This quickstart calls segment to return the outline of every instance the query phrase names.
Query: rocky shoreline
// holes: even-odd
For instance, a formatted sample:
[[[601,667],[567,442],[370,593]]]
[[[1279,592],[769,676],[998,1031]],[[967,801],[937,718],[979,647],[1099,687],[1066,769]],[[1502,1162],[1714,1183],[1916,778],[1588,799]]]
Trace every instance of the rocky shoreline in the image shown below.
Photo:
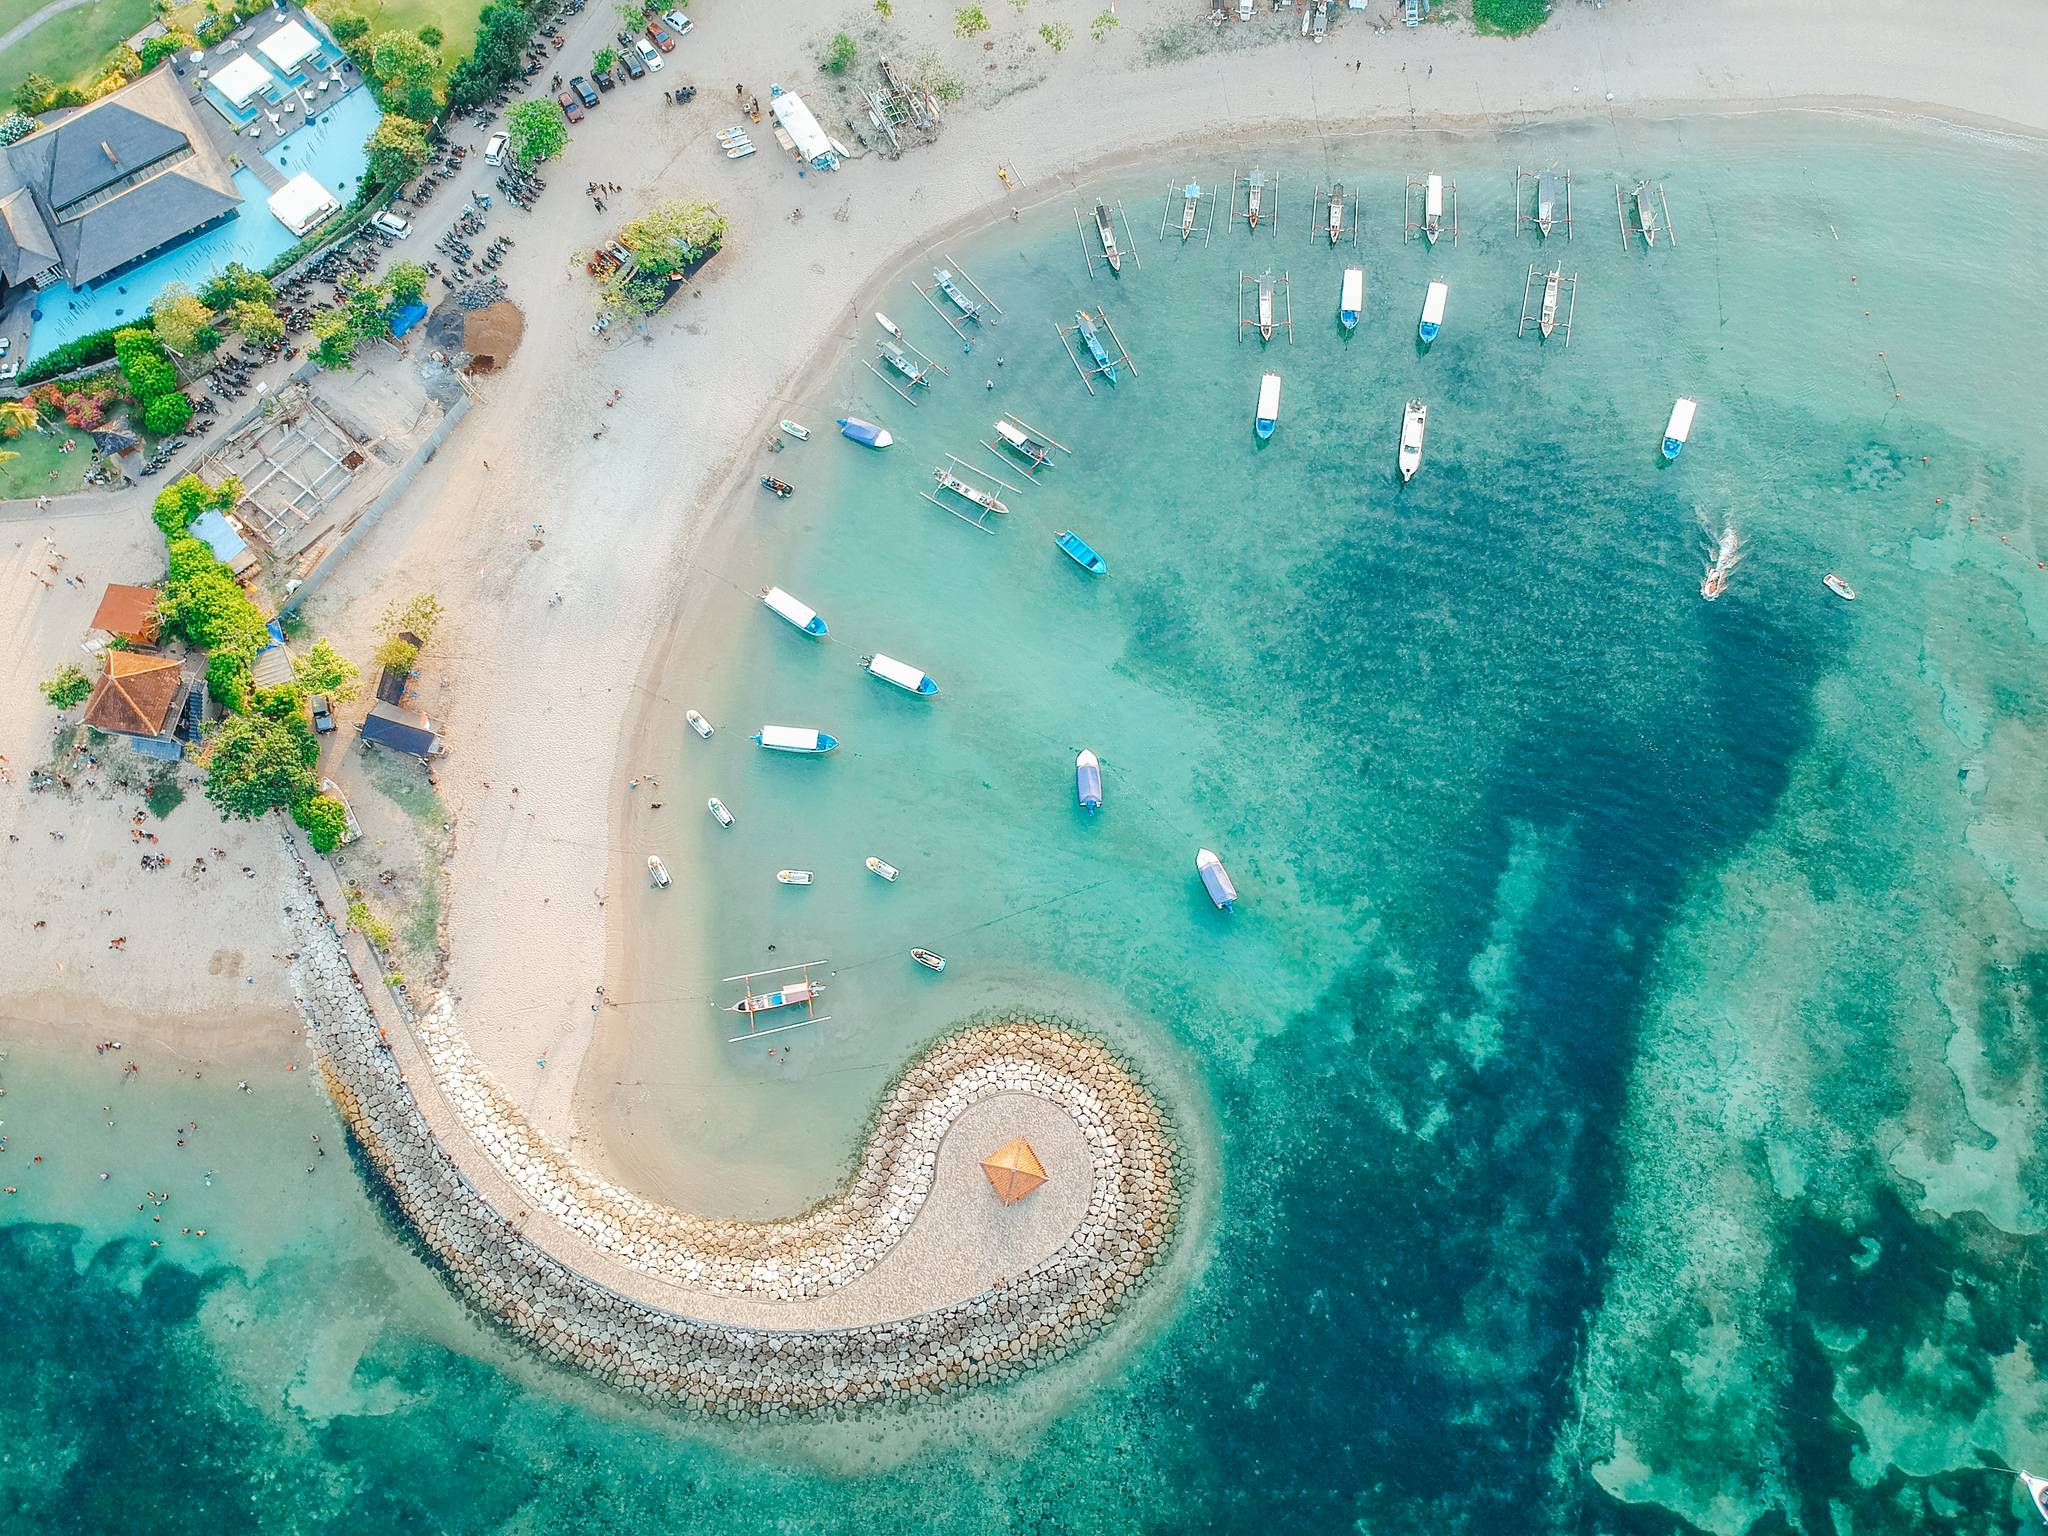
[[[481,1194],[431,1127],[375,1014],[298,842],[285,835],[295,875],[285,896],[295,987],[324,1075],[364,1162],[404,1223],[464,1300],[551,1360],[580,1367],[618,1389],[729,1418],[782,1418],[920,1398],[1011,1376],[1089,1339],[1133,1293],[1165,1251],[1180,1218],[1175,1139],[1154,1097],[1102,1042],[1060,1021],[1016,1016],[972,1022],[939,1039],[886,1092],[846,1186],[803,1216],[768,1223],[710,1220],[662,1206],[597,1178],[537,1132],[479,1069],[444,1008],[413,1023],[439,1089],[458,1114],[470,1144],[533,1206],[518,1225]],[[986,1289],[932,1309],[843,1328],[750,1327],[689,1316],[664,1300],[740,1296],[794,1306],[860,1278],[895,1246],[923,1209],[944,1135],[968,1108],[1007,1093],[1040,1097],[1070,1115],[1090,1150],[1089,1189],[1083,1218],[1054,1252]],[[608,1259],[625,1284],[607,1284],[549,1252],[549,1230]]]

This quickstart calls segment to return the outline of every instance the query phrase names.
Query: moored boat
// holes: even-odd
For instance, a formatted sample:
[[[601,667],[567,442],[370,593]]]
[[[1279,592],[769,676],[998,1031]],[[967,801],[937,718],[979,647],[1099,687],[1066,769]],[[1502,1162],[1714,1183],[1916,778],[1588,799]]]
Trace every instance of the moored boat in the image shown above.
[[[1184,241],[1190,237],[1197,223],[1201,194],[1201,188],[1197,182],[1189,182],[1183,189],[1184,206],[1180,229],[1181,237]]]
[[[862,658],[862,665],[870,675],[913,694],[926,697],[935,696],[939,690],[935,682],[923,671],[881,653]]]
[[[943,972],[947,965],[945,958],[928,949],[915,947],[910,950],[910,957],[919,965],[934,972]]]
[[[816,611],[779,587],[772,586],[761,593],[761,600],[766,607],[806,634],[821,638],[829,632],[826,623]]]
[[[663,862],[658,856],[650,854],[647,860],[647,865],[652,885],[656,888],[668,888],[671,883],[671,878]]]
[[[1095,222],[1105,258],[1113,272],[1120,272],[1121,254],[1117,244],[1113,223],[1104,203],[1098,202],[1095,208]]]
[[[809,870],[793,869],[780,869],[776,876],[778,882],[785,885],[811,885],[814,881],[814,872]]]
[[[1069,530],[1061,530],[1054,535],[1054,542],[1070,559],[1092,574],[1100,575],[1106,572],[1106,563],[1098,553],[1080,537]]]
[[[1858,594],[1850,583],[1836,573],[1830,572],[1823,577],[1823,583],[1833,592],[1845,601],[1855,601]]]
[[[969,300],[961,291],[956,283],[950,270],[936,269],[933,275],[938,287],[965,317],[978,319],[981,308],[980,304]]]
[[[1258,278],[1257,314],[1259,331],[1263,341],[1271,341],[1275,330],[1275,315],[1276,281],[1270,269]]]
[[[934,471],[934,479],[941,488],[958,495],[989,512],[1006,515],[1009,510],[1004,502],[992,494],[970,484],[942,466]]]
[[[1539,319],[1539,334],[1547,340],[1554,332],[1557,316],[1562,280],[1561,266],[1551,270],[1546,276]]]
[[[1234,885],[1217,854],[1205,847],[1197,852],[1196,868],[1210,899],[1219,910],[1233,910],[1237,895]]]
[[[686,721],[701,738],[709,739],[714,733],[714,728],[702,714],[694,709],[686,711]]]
[[[1541,235],[1548,238],[1555,224],[1558,183],[1558,176],[1555,170],[1545,170],[1539,173],[1536,202],[1536,221]]]
[[[1250,226],[1255,232],[1263,216],[1262,203],[1265,178],[1261,170],[1253,169],[1247,179],[1247,218]]]
[[[1425,188],[1425,216],[1423,224],[1423,233],[1427,242],[1433,246],[1438,240],[1442,231],[1444,181],[1440,173],[1431,173],[1427,176]]]
[[[893,437],[887,430],[873,423],[857,418],[839,418],[837,423],[846,438],[860,444],[876,448],[887,448],[893,441]]]
[[[767,992],[750,994],[727,1007],[726,1011],[747,1014],[761,1013],[796,1005],[806,1005],[815,1001],[825,988],[824,983],[807,979]]]
[[[826,733],[814,729],[774,725],[766,725],[750,738],[764,749],[802,755],[821,755],[835,750],[839,744],[837,739]]]
[[[1344,190],[1342,184],[1336,184],[1332,189],[1328,203],[1328,236],[1330,244],[1334,246],[1339,243],[1342,235]]]
[[[1102,782],[1098,756],[1090,750],[1084,749],[1076,755],[1076,786],[1079,805],[1092,814],[1099,809],[1102,803]]]
[[[1004,444],[1031,462],[1035,468],[1051,463],[1051,449],[1028,434],[1008,419],[1000,419],[994,425],[994,432]]]
[[[879,349],[884,361],[912,385],[927,384],[926,371],[920,368],[899,348],[889,343],[881,343]]]
[[[1364,283],[1364,268],[1354,266],[1346,269],[1342,283],[1339,314],[1340,322],[1346,331],[1354,330],[1358,325],[1363,305]]]
[[[1679,397],[1675,403],[1668,421],[1662,445],[1662,456],[1668,461],[1676,460],[1688,440],[1697,409],[1697,402],[1687,397]]]
[[[811,435],[809,429],[789,419],[785,419],[780,422],[780,429],[789,436],[800,441],[807,441]]]
[[[1398,463],[1401,480],[1405,483],[1413,479],[1422,463],[1427,414],[1427,407],[1423,401],[1411,399],[1405,404],[1398,456]]]
[[[1255,432],[1259,439],[1266,440],[1271,438],[1276,427],[1279,412],[1281,389],[1281,377],[1275,373],[1267,373],[1262,376],[1255,418]]]
[[[1653,247],[1658,231],[1651,187],[1647,182],[1638,180],[1632,195],[1641,231],[1647,246]]]
[[[714,796],[707,799],[707,807],[709,811],[721,826],[729,827],[734,824],[734,816],[719,798]]]
[[[763,488],[767,489],[781,499],[787,499],[793,492],[794,487],[790,483],[774,477],[763,476],[760,482]]]
[[[899,872],[896,867],[876,856],[870,855],[865,860],[865,868],[885,881],[892,882],[897,880]]]
[[[875,318],[883,329],[893,337],[900,341],[905,339],[900,326],[884,313],[876,310]]]
[[[1117,364],[1110,356],[1101,339],[1093,317],[1085,310],[1076,313],[1077,330],[1102,376],[1113,385],[1117,382]]]
[[[1441,280],[1432,280],[1427,287],[1418,330],[1420,341],[1426,345],[1432,343],[1439,335],[1445,316],[1448,289],[1447,283]]]

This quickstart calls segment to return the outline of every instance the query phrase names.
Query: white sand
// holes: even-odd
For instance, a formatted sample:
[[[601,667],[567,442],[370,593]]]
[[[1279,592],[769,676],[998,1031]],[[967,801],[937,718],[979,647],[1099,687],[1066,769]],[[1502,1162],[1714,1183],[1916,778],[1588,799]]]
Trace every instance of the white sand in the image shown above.
[[[529,311],[525,347],[506,374],[478,382],[479,407],[309,613],[360,657],[386,600],[431,586],[451,612],[435,651],[451,685],[427,704],[454,741],[443,779],[460,827],[453,864],[452,981],[464,1026],[483,1061],[556,1138],[602,1142],[604,1126],[572,1123],[577,1068],[590,1041],[592,991],[618,957],[597,893],[643,879],[642,809],[625,789],[639,732],[675,729],[680,704],[641,693],[688,592],[689,557],[810,360],[861,331],[858,293],[945,229],[1001,217],[1012,203],[1063,196],[1080,166],[1190,138],[1232,142],[1555,113],[1608,117],[1625,160],[1632,114],[1813,104],[1867,106],[2048,132],[2038,61],[2048,55],[2048,6],[2014,0],[1951,8],[1882,1],[1567,4],[1537,37],[1508,43],[1442,25],[1377,37],[1348,13],[1322,48],[1295,40],[1145,68],[1140,34],[1162,13],[1179,21],[1198,7],[1125,1],[1123,29],[1103,46],[1086,37],[1095,2],[987,7],[1003,40],[1063,17],[1078,33],[1065,55],[1036,54],[1049,78],[986,109],[955,109],[937,146],[799,181],[763,131],[763,154],[728,165],[708,141],[729,119],[721,82],[812,84],[804,59],[853,13],[843,4],[793,0],[767,26],[743,6],[711,4],[656,85],[693,80],[703,93],[691,109],[669,107],[647,81],[623,85],[579,129],[537,217],[498,220],[519,242],[504,272]],[[45,807],[28,803],[0,785],[0,821],[24,838],[3,848],[0,929],[11,937],[47,911],[50,941],[0,953],[0,1012],[86,1013],[98,1003],[202,1015],[285,1005],[272,917],[222,895],[151,901],[176,875],[141,876],[117,809],[79,816],[66,845],[48,843]],[[150,580],[162,567],[142,496],[77,504],[56,526],[91,589],[46,593],[25,578],[25,553],[53,519],[0,509],[0,749],[23,780],[51,719],[31,687],[74,649],[105,579]],[[734,223],[724,254],[643,340],[589,334],[588,282],[572,258],[653,197],[714,196]],[[950,38],[951,5],[897,1],[896,27],[979,81],[990,53]],[[268,835],[228,837],[199,806],[174,816],[179,866],[208,842],[268,871]],[[615,27],[609,6],[590,8],[562,57],[584,59]],[[622,177],[626,188],[600,217],[573,183]],[[109,960],[99,909],[110,905],[131,944]],[[455,202],[445,196],[406,254],[422,256]],[[1005,193],[993,173],[1000,162],[1023,178],[1020,193]],[[526,545],[532,521],[547,530],[539,552]]]

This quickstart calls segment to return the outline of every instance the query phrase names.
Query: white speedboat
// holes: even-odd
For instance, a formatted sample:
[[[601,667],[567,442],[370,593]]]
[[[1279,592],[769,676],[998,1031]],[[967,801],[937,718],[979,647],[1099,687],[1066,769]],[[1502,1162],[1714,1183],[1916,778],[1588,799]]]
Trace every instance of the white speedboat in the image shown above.
[[[686,712],[686,721],[699,736],[709,740],[714,734],[714,728],[702,714],[693,708]]]
[[[868,856],[865,861],[866,869],[886,881],[893,882],[897,880],[899,873],[896,867],[876,856]]]
[[[817,729],[775,725],[766,725],[751,738],[766,750],[797,754],[822,755],[835,750],[839,744],[836,738]]]
[[[930,950],[915,946],[910,952],[911,958],[921,966],[934,972],[942,973],[946,968],[947,963],[945,958]]]
[[[814,881],[814,872],[809,870],[791,869],[782,869],[777,872],[777,881],[785,885],[811,885]]]
[[[652,885],[657,888],[668,888],[671,883],[671,878],[662,860],[657,856],[649,854],[647,864]]]
[[[1852,585],[1836,573],[1831,572],[1822,577],[1825,586],[1845,601],[1855,601],[1858,595]]]
[[[1419,470],[1422,460],[1426,428],[1427,406],[1421,400],[1410,400],[1405,405],[1398,455],[1399,472],[1403,483],[1410,481]]]
[[[1237,895],[1234,885],[1217,854],[1206,848],[1198,849],[1196,865],[1199,876],[1214,905],[1220,910],[1233,910]]]
[[[780,429],[789,436],[800,441],[807,441],[811,434],[808,428],[788,419],[783,419],[780,423]]]
[[[815,637],[821,637],[829,633],[826,623],[815,610],[778,586],[771,586],[761,592],[760,599],[770,610],[801,631]]]
[[[721,800],[714,796],[707,799],[707,807],[709,811],[721,826],[729,827],[733,825],[735,818]]]

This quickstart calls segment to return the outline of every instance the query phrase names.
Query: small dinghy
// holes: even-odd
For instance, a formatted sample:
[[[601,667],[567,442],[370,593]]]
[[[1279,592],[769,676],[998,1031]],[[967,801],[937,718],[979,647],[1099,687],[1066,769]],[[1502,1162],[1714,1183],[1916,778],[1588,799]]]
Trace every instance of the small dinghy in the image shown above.
[[[1203,884],[1215,906],[1220,910],[1233,910],[1237,895],[1233,884],[1218,855],[1209,849],[1198,849],[1196,867]]]
[[[809,870],[783,869],[778,871],[776,877],[778,882],[785,885],[811,885],[814,880],[814,872]]]
[[[862,665],[870,675],[913,694],[925,697],[935,696],[939,690],[935,682],[921,670],[883,654],[878,653],[862,658]]]
[[[1095,550],[1077,535],[1069,530],[1061,530],[1054,535],[1054,542],[1067,556],[1089,573],[1099,575],[1106,572],[1106,563]]]
[[[900,342],[905,340],[904,334],[899,325],[883,312],[875,311],[875,318],[882,328],[886,332]]]
[[[897,880],[899,873],[896,867],[876,856],[868,856],[865,861],[865,866],[869,871],[885,881],[892,882]]]
[[[686,720],[693,730],[701,737],[705,739],[710,739],[714,733],[714,728],[699,711],[692,709],[686,712]]]
[[[742,140],[736,145],[727,149],[725,157],[729,160],[735,160],[752,156],[756,151],[756,147],[749,141]]]
[[[1427,409],[1425,402],[1410,399],[1405,406],[1398,455],[1399,474],[1404,484],[1413,479],[1421,466],[1426,429]]]
[[[1852,585],[1836,573],[1830,572],[1823,577],[1824,585],[1839,597],[1846,601],[1855,601],[1858,595]]]
[[[710,813],[721,826],[729,827],[733,825],[735,818],[721,800],[714,796],[707,799],[707,807]]]
[[[671,883],[671,878],[662,860],[657,856],[649,854],[647,861],[647,865],[652,885],[656,888],[668,888]]]
[[[880,449],[892,445],[893,437],[887,430],[873,423],[857,418],[839,418],[837,423],[846,438],[862,445]]]
[[[779,423],[781,431],[798,441],[807,441],[811,435],[809,429],[789,419],[784,419]]]
[[[1102,805],[1102,787],[1101,774],[1098,757],[1090,750],[1084,749],[1078,753],[1076,761],[1076,779],[1077,795],[1080,805],[1092,814]]]
[[[1662,445],[1662,455],[1668,461],[1676,461],[1688,439],[1696,414],[1697,402],[1690,398],[1680,396],[1675,403],[1668,421]]]
[[[816,611],[779,587],[772,586],[760,593],[760,599],[771,611],[808,635],[821,638],[829,632],[826,623]]]
[[[765,725],[750,738],[766,750],[808,755],[822,755],[835,750],[838,745],[836,738],[815,729],[773,725]]]
[[[768,490],[781,499],[787,499],[793,492],[794,488],[792,484],[778,478],[765,476],[760,481],[763,488]]]
[[[945,958],[932,951],[919,947],[914,947],[910,952],[911,958],[918,964],[934,972],[943,972],[946,968],[947,962]]]

